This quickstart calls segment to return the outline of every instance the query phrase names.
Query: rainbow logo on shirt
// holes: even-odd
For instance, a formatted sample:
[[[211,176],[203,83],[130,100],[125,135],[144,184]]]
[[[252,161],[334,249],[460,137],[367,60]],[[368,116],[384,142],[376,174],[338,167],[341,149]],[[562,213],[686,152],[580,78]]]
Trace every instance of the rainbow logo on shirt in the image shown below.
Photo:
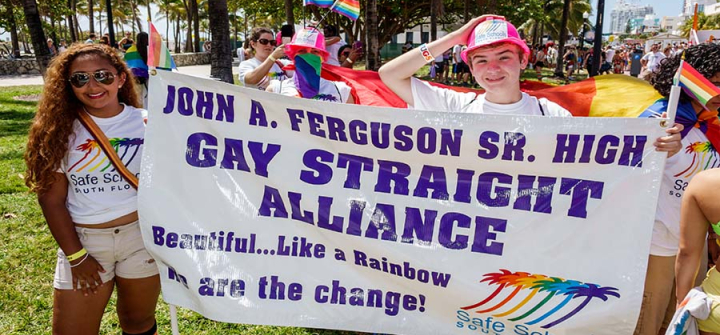
[[[102,172],[112,168],[110,171],[115,171],[115,169],[105,155],[96,140],[87,138],[85,142],[77,146],[75,149],[85,153],[83,157],[72,165],[68,170],[71,171],[77,167],[73,172],[81,172],[87,169],[87,172],[92,172],[98,169]],[[108,141],[119,156],[121,161],[127,166],[133,161],[144,142],[144,138],[112,138]],[[98,162],[97,160],[102,155],[102,157]]]
[[[501,268],[498,273],[486,273],[480,283],[485,282],[490,286],[498,286],[494,291],[480,302],[460,308],[461,310],[470,311],[481,314],[492,314],[492,317],[505,318],[513,322],[521,322],[527,325],[541,324],[543,329],[549,329],[571,318],[593,302],[598,300],[606,301],[611,297],[621,298],[617,288],[605,287],[595,284],[523,272],[511,272]],[[567,306],[575,306],[573,309]]]
[[[720,166],[720,161],[718,158],[718,153],[709,141],[707,142],[696,142],[692,143],[685,148],[685,153],[694,155],[690,165],[682,171],[674,175],[674,177],[678,177],[682,175],[685,178],[689,178],[702,171],[708,169],[718,167]]]

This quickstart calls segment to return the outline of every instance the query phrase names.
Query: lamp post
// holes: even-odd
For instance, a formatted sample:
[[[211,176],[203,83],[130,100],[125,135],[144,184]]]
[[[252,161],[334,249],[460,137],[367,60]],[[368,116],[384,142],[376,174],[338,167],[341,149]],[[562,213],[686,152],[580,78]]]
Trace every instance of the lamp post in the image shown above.
[[[587,22],[588,19],[590,14],[588,12],[584,12],[583,15],[582,32],[580,38],[580,47],[583,48],[584,48],[584,43],[586,34]]]

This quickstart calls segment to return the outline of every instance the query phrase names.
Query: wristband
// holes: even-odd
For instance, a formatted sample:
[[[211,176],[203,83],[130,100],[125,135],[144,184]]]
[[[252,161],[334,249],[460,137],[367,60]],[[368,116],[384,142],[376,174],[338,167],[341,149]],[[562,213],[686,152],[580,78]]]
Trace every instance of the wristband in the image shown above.
[[[85,248],[82,248],[82,249],[73,254],[69,255],[66,256],[66,259],[71,262],[72,261],[76,260],[83,256],[87,254],[87,252]]]
[[[434,61],[435,57],[431,54],[427,46],[427,44],[421,44],[419,48],[421,54],[424,59],[425,59],[426,63],[430,63],[430,62]]]
[[[348,58],[346,58],[346,60],[349,64],[353,64],[354,62],[352,59]]]
[[[276,62],[276,58],[275,58],[271,55],[269,55],[268,58],[269,59],[273,62]]]

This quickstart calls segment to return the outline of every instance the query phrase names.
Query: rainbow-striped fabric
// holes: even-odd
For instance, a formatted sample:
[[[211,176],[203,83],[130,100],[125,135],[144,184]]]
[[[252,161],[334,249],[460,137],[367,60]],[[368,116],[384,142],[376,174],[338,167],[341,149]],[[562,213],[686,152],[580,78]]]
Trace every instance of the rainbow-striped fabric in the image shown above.
[[[304,6],[311,5],[315,5],[319,7],[326,8],[331,7],[335,1],[331,0],[303,0],[303,4]]]
[[[148,66],[143,60],[134,43],[126,52],[124,56],[124,59],[126,63],[136,77],[148,78]]]
[[[167,47],[163,42],[161,36],[152,23],[148,21],[150,30],[148,52],[148,66],[164,69],[177,69],[176,65]]]
[[[358,0],[337,0],[335,4],[331,8],[331,10],[336,12],[342,15],[347,17],[352,20],[357,20],[359,16],[360,12],[360,6]]]
[[[689,64],[683,61],[682,60],[674,79],[674,84],[680,86],[687,95],[696,100],[702,105],[704,106],[713,98],[720,95],[720,89],[712,83]]]

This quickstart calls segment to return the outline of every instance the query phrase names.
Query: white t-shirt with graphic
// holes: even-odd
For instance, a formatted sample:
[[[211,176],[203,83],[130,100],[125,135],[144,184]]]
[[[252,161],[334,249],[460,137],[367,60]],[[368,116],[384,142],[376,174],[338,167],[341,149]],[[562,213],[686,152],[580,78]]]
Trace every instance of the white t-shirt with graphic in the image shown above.
[[[317,100],[335,102],[346,103],[351,93],[351,88],[343,82],[337,81],[330,81],[320,77],[320,88],[317,96],[311,99]],[[283,95],[299,97],[299,93],[292,78],[281,81],[273,80],[269,86],[272,91]]]
[[[137,191],[121,177],[93,137],[79,121],[75,120],[73,124],[73,132],[69,137],[67,153],[61,163],[61,172],[65,174],[68,180],[68,193],[66,205],[74,223],[89,224],[103,223],[133,212],[137,210]],[[142,114],[144,110],[125,105],[123,111],[112,118],[97,118],[91,116],[106,136],[122,161],[131,173],[139,176],[144,139],[145,127]]]
[[[667,160],[660,191],[653,230],[650,254],[658,256],[675,256],[679,249],[681,203],[683,194],[692,177],[703,170],[720,166],[720,157],[701,130],[693,127],[682,140],[682,149]]]
[[[414,103],[413,109],[420,110],[488,114],[523,115],[542,115],[549,116],[568,117],[572,116],[569,111],[555,103],[543,98],[538,98],[531,96],[526,93],[522,93],[522,97],[520,101],[510,104],[497,104],[484,100],[484,94],[478,95],[472,92],[464,93],[434,86],[413,77],[411,80],[411,85]]]
[[[279,62],[285,66],[291,64],[291,61],[283,59],[278,59],[277,62],[273,65],[267,75],[261,79],[256,85],[245,84],[245,75],[258,67],[263,63],[255,57],[244,61],[239,64],[239,70],[238,79],[243,86],[265,90],[270,82],[270,80],[284,80],[293,76],[294,71],[283,71],[281,67],[277,63]]]
[[[660,64],[660,63],[666,56],[661,52],[660,51],[654,52],[651,51],[646,54],[642,57],[642,60],[646,60],[647,62],[647,69],[650,71],[654,71]]]

